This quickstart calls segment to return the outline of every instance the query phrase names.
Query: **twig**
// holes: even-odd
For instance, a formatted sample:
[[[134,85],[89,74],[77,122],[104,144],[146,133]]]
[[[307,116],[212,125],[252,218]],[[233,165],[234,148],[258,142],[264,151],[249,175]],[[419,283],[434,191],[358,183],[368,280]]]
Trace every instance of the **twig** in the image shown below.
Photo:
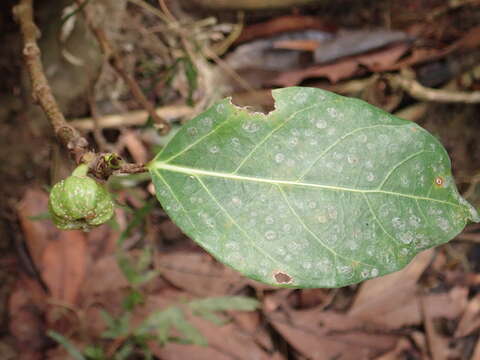
[[[88,142],[71,126],[66,121],[54,97],[51,89],[45,76],[41,59],[41,52],[37,42],[39,32],[33,20],[33,0],[20,0],[19,4],[13,8],[13,12],[16,19],[20,26],[23,40],[23,54],[32,85],[32,96],[35,102],[40,105],[53,128],[55,134],[58,139],[70,152],[75,161],[79,163],[83,155],[87,152]]]
[[[125,82],[130,89],[133,96],[148,112],[163,134],[167,133],[170,129],[169,123],[167,122],[156,113],[154,107],[146,97],[135,79],[126,72],[123,62],[119,54],[114,49],[110,43],[106,34],[103,29],[95,25],[93,22],[89,6],[84,6],[85,0],[74,0],[80,8],[83,6],[82,10],[85,21],[88,26],[97,39],[102,52],[117,73]]]
[[[96,125],[95,122],[92,118],[83,118],[71,120],[70,124],[79,130],[88,131],[94,130],[95,126],[98,126],[98,129],[123,127],[144,125],[148,119],[149,113],[144,110],[136,110],[121,114],[104,115],[98,118],[98,124]],[[168,121],[179,118],[191,117],[194,113],[194,109],[186,105],[172,105],[156,108],[155,110],[160,116]]]
[[[99,151],[106,151],[112,148],[108,143],[103,135],[102,130],[99,125],[99,116],[96,102],[94,92],[94,86],[92,86],[87,95],[91,114],[94,123],[93,134],[94,138],[98,145]]]
[[[101,179],[107,179],[111,174],[128,173],[135,173],[146,172],[147,170],[144,164],[129,164],[124,162],[119,155],[112,153],[96,153],[88,150],[88,141],[78,133],[76,129],[67,123],[54,97],[51,89],[44,72],[41,60],[41,54],[40,49],[37,43],[39,32],[33,20],[33,0],[20,0],[19,4],[13,8],[13,13],[20,26],[23,40],[23,53],[26,65],[32,84],[32,98],[40,105],[53,128],[55,134],[58,139],[70,152],[76,163],[85,163],[89,165],[90,173]]]
[[[447,103],[466,103],[471,104],[476,103],[480,103],[480,91],[467,92],[447,90],[427,88],[422,85],[415,80],[407,78],[401,75],[387,75],[386,77],[394,87],[398,87],[409,93],[413,97],[419,100],[436,102]]]

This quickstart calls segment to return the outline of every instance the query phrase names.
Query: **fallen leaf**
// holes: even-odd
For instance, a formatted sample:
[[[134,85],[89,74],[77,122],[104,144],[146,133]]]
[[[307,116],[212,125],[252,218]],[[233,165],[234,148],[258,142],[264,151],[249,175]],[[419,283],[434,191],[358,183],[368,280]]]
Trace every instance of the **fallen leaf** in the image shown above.
[[[475,348],[472,355],[471,359],[474,360],[480,359],[480,338],[479,338],[476,343]]]
[[[115,253],[117,247],[116,243],[120,235],[120,231],[117,231],[108,226],[99,226],[89,231],[87,235],[87,242],[88,252],[90,255],[93,262],[104,257],[109,256]],[[119,211],[119,209],[116,209],[116,216]]]
[[[128,282],[119,267],[115,256],[111,255],[100,259],[94,264],[90,268],[87,275],[88,280],[82,290],[82,298],[90,298],[105,293],[115,292],[128,287],[129,286]]]
[[[77,303],[80,290],[85,278],[86,268],[89,256],[87,250],[85,234],[80,231],[59,231],[58,238],[48,243],[43,254],[40,269],[42,278],[49,288],[52,299],[66,304],[73,305]]]
[[[401,338],[398,342],[394,349],[374,359],[377,360],[398,360],[403,359],[405,358],[405,354],[408,350],[411,353],[416,353],[416,351],[412,346],[408,340],[404,338]]]
[[[419,289],[417,283],[419,278],[432,260],[433,250],[429,250],[419,254],[406,268],[398,272],[383,277],[370,280],[362,284],[349,313],[352,317],[363,320],[369,323],[385,326],[391,329],[396,329],[404,326],[419,325],[423,320],[420,300],[418,295]],[[436,318],[440,317],[450,319],[455,319],[462,314],[467,305],[468,288],[463,287],[454,287],[447,293],[430,294],[423,296],[423,301],[429,309],[431,316]]]
[[[9,311],[9,330],[11,335],[15,338],[16,346],[19,352],[19,358],[30,359],[41,359],[41,351],[47,344],[47,339],[45,335],[45,326],[42,317],[43,312],[45,311],[46,305],[44,301],[44,293],[37,282],[23,276],[18,279],[10,296],[8,305]],[[39,357],[35,357],[38,353]]]
[[[350,309],[349,314],[353,317],[375,321],[396,328],[406,323],[416,322],[420,318],[419,313],[414,310],[418,307],[415,297],[418,280],[433,259],[434,254],[434,250],[428,250],[418,254],[409,265],[400,271],[381,277],[364,282],[361,286]],[[393,319],[388,318],[388,314],[395,314],[400,309],[401,318],[393,317]]]
[[[286,86],[292,86],[301,83],[304,79],[314,77],[327,77],[333,84],[342,79],[349,78],[356,74],[360,65],[364,65],[369,69],[373,71],[382,71],[384,68],[389,67],[397,61],[408,49],[409,45],[402,43],[390,47],[367,54],[359,55],[340,60],[334,63],[325,65],[314,65],[303,69],[283,72],[272,81],[273,85]]]
[[[457,338],[467,336],[471,334],[480,328],[480,294],[478,294],[471,299],[467,306],[465,311],[461,317],[454,336]]]
[[[239,37],[236,39],[235,44],[238,44],[250,41],[254,39],[261,38],[270,37],[281,33],[311,29],[328,32],[332,32],[335,28],[334,26],[315,16],[289,15],[285,15],[270,20],[245,27]]]
[[[393,31],[382,28],[370,30],[344,30],[340,31],[332,38],[321,43],[316,50],[314,55],[315,63],[319,64],[331,62],[344,57],[368,53],[395,44],[404,45],[407,49],[409,46],[407,43],[413,40],[408,34],[400,31]]]
[[[201,296],[206,296],[225,295],[231,293],[232,290],[237,289],[245,284],[246,280],[238,273],[231,269],[217,262],[210,256],[204,253],[192,253],[179,252],[168,254],[160,254],[157,263],[163,277],[176,286],[193,294]]]
[[[273,351],[274,345],[272,340],[268,333],[261,316],[259,312],[234,312],[230,312],[231,316],[239,327],[239,328],[250,336],[259,344],[265,349]]]
[[[424,318],[424,323],[427,339],[429,349],[433,360],[445,360],[449,359],[450,353],[448,343],[448,338],[443,336],[438,333],[434,323],[434,318],[431,313],[429,307],[426,303],[422,301],[422,307]]]
[[[44,191],[33,188],[27,190],[17,207],[17,211],[20,223],[26,244],[33,261],[37,268],[41,266],[43,253],[49,243],[53,229],[53,225],[50,220],[33,220],[32,217],[39,216],[47,212],[48,196]]]
[[[314,65],[301,70],[285,71],[271,81],[273,85],[284,86],[292,86],[300,84],[305,79],[315,77],[326,77],[333,83],[335,83],[342,79],[351,77],[355,74],[358,68],[358,63],[353,59],[348,59],[344,60],[341,60],[333,64],[327,65]]]
[[[345,314],[337,313],[332,311],[324,312],[313,309],[300,311],[290,311],[287,316],[284,312],[268,313],[268,319],[274,327],[284,338],[287,342],[308,359],[331,359],[354,360],[371,359],[392,349],[398,340],[397,336],[386,334],[382,328],[366,328],[364,321],[355,319]]]
[[[121,137],[122,139],[119,141],[123,141],[125,145],[135,162],[138,163],[145,164],[148,160],[149,156],[144,144],[141,141],[135,131],[131,130],[125,130]]]
[[[233,358],[228,354],[223,354],[221,351],[209,346],[202,346],[186,344],[180,344],[170,343],[162,347],[154,342],[149,342],[148,346],[155,356],[161,359],[170,360],[182,360],[186,359],[205,360],[230,360]]]
[[[320,43],[325,40],[331,38],[331,34],[314,30],[305,30],[307,31],[286,33],[270,38],[256,40],[240,45],[234,50],[227,55],[225,60],[229,66],[237,71],[244,69],[258,69],[270,71],[282,71],[300,68],[311,62],[311,54],[306,59],[303,51],[279,49],[275,48],[275,43],[286,41],[313,41]]]
[[[319,42],[314,40],[285,40],[281,41],[277,41],[273,43],[273,48],[276,49],[294,50],[303,51],[308,51],[313,52],[319,46]]]
[[[260,347],[254,340],[252,336],[240,328],[234,321],[221,326],[215,324],[200,317],[187,314],[187,319],[206,339],[208,343],[207,347],[196,345],[182,345],[169,343],[160,348],[156,343],[151,343],[150,348],[158,358],[167,360],[176,359],[235,359],[243,359],[247,360],[254,359],[266,360],[270,358]],[[164,291],[156,296],[149,296],[145,304],[140,311],[137,312],[133,321],[137,323],[154,311],[164,309],[168,306],[177,306],[186,300],[186,293],[179,291],[170,290],[172,291]]]

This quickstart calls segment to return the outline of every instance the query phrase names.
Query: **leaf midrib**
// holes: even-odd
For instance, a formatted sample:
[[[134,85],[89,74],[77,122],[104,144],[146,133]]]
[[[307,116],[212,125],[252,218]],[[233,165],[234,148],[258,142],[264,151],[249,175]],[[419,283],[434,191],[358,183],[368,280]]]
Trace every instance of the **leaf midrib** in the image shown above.
[[[336,186],[311,183],[305,182],[284,180],[261,178],[235,174],[212,171],[180,166],[168,164],[164,162],[157,162],[159,161],[151,163],[151,170],[163,170],[197,176],[205,176],[214,177],[239,181],[244,181],[262,183],[280,185],[285,185],[316,188],[334,191],[340,191],[366,194],[373,193],[397,196],[419,200],[431,201],[448,205],[459,208],[463,208],[461,205],[438,199],[407,194],[383,190],[378,188],[374,189],[358,189]]]

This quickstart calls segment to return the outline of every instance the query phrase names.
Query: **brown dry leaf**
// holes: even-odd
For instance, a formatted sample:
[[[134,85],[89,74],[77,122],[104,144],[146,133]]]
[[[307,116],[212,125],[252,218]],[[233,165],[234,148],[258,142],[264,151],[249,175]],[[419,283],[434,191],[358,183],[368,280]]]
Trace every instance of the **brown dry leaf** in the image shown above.
[[[454,336],[457,338],[467,336],[471,334],[480,328],[480,294],[478,294],[471,299],[467,306],[465,311],[462,316],[458,325]]]
[[[82,290],[82,297],[88,298],[105,293],[116,292],[129,286],[128,282],[118,266],[115,256],[111,255],[100,259],[92,266],[90,268],[87,276],[88,280]]]
[[[86,238],[83,232],[79,231],[59,231],[58,237],[55,241],[50,241],[45,250],[42,257],[42,261],[40,269],[42,278],[48,287],[52,298],[56,301],[71,305],[77,303],[79,292],[85,278],[86,269],[89,259],[89,255],[87,251]]]
[[[30,218],[46,212],[48,208],[48,195],[41,189],[27,190],[17,209],[28,248],[34,262],[50,292],[54,300],[73,305],[77,301],[79,289],[84,279],[88,257],[84,233],[77,231],[61,231],[55,228],[50,220],[33,220]]]
[[[217,354],[223,354],[229,359],[243,359],[247,360],[254,359],[269,359],[269,357],[253,340],[250,336],[242,331],[233,323],[231,323],[221,326],[216,325],[206,320],[196,317],[188,319],[200,332],[207,340],[209,348],[214,349]],[[160,352],[154,354],[165,360],[174,359],[197,359],[199,352],[206,347],[195,345],[188,345],[182,350],[177,346],[171,346],[174,344],[167,344]],[[185,357],[177,357],[181,350],[184,353]],[[217,357],[211,357],[211,359],[217,359]]]
[[[475,348],[473,352],[471,359],[474,360],[480,359],[480,337],[477,341]]]
[[[388,47],[382,50],[370,53],[359,55],[355,58],[359,64],[366,66],[370,71],[377,72],[384,71],[384,69],[393,64],[409,49],[410,45],[405,43],[399,43],[399,44]]]
[[[95,228],[88,232],[87,237],[87,243],[88,251],[91,256],[92,260],[95,261],[100,258],[114,254],[116,250],[116,242],[120,235],[119,231],[115,230],[108,226],[100,226]],[[122,209],[116,209],[116,214],[120,211],[125,211]]]
[[[171,343],[163,347],[154,342],[149,342],[148,346],[155,356],[165,360],[183,360],[187,359],[204,360],[232,360],[232,357],[227,354],[223,354],[220,350],[215,349],[210,346],[202,346],[186,344],[179,344]]]
[[[446,360],[450,358],[450,350],[448,344],[448,338],[443,336],[438,333],[435,327],[434,318],[431,313],[429,307],[425,302],[421,300],[422,307],[424,318],[424,324],[426,332],[428,345],[431,355],[433,360]]]
[[[422,355],[421,359],[427,359],[428,357],[428,347],[425,333],[422,331],[414,331],[409,334],[409,335],[411,339],[416,347],[421,353]]]
[[[231,312],[230,314],[234,320],[241,330],[248,334],[259,344],[265,349],[272,351],[274,350],[274,345],[271,338],[268,333],[266,328],[263,323],[261,316],[259,312]]]
[[[312,52],[316,50],[318,47],[320,43],[318,41],[310,40],[279,40],[281,41],[277,41],[273,42],[273,48],[278,49],[294,50],[303,51],[308,51]]]
[[[282,312],[268,314],[268,318],[277,331],[297,350],[308,359],[331,359],[336,358],[344,360],[354,360],[371,359],[390,350],[397,344],[398,336],[384,334],[382,328],[366,328],[364,321],[358,320],[345,314],[333,312],[322,312],[315,309],[303,311],[289,311],[288,316]]]
[[[403,325],[417,323],[421,319],[415,295],[417,291],[417,281],[433,259],[434,250],[427,250],[417,255],[414,259],[407,267],[400,271],[381,277],[364,282],[361,286],[357,294],[354,302],[348,314],[359,319],[364,319],[391,327],[392,328],[397,328]]]
[[[455,43],[455,46],[462,49],[477,49],[480,44],[480,26],[476,26],[471,29],[464,34],[462,38]]]
[[[413,348],[411,344],[407,339],[403,338],[401,338],[398,342],[394,349],[393,349],[387,353],[375,358],[375,360],[402,360],[406,358],[405,353],[405,352],[410,351],[411,353],[415,353],[416,352]]]
[[[480,44],[480,25],[479,27],[475,27],[466,32],[463,37],[450,45],[442,49],[426,48],[421,48],[413,49],[412,53],[407,57],[389,67],[384,68],[383,71],[389,71],[398,70],[402,68],[440,59],[457,50],[463,50],[476,49]]]
[[[168,254],[160,254],[158,259],[159,269],[163,277],[176,286],[198,296],[213,296],[230,294],[232,290],[237,289],[245,284],[246,280],[237,272],[217,262],[210,256],[204,253],[192,253],[179,252]]]
[[[148,160],[149,155],[144,145],[139,138],[135,131],[129,130],[125,130],[122,136],[122,140],[135,162],[138,163],[145,164]]]
[[[326,24],[324,20],[317,18],[319,17],[296,15],[288,15],[282,16],[270,20],[245,27],[241,34],[235,42],[237,44],[249,41],[254,39],[268,37],[285,32],[296,31],[311,29],[322,31],[330,32],[335,29],[332,25]]]
[[[46,212],[48,207],[48,196],[43,190],[35,189],[28,189],[17,207],[17,211],[27,247],[35,265],[38,269],[42,262],[43,253],[51,238],[51,234],[54,228],[50,220],[31,220],[31,217],[37,216]]]
[[[358,63],[352,59],[344,59],[333,64],[325,65],[315,65],[305,69],[288,71],[282,73],[272,81],[272,85],[285,86],[293,86],[301,83],[304,79],[314,77],[326,77],[333,83],[335,83],[342,79],[348,78],[355,74],[358,67]]]
[[[9,329],[10,333],[16,340],[16,348],[20,351],[19,358],[30,359],[35,359],[34,354],[41,354],[41,350],[46,346],[47,342],[45,335],[45,327],[42,315],[46,307],[44,300],[45,294],[37,282],[28,278],[22,276],[17,282],[9,298]]]
[[[417,283],[418,279],[429,264],[433,255],[433,250],[429,250],[419,254],[405,269],[395,273],[363,283],[348,314],[353,317],[393,329],[411,325],[419,325],[422,321],[422,314],[418,295],[419,289]],[[449,319],[455,319],[462,314],[467,305],[468,288],[463,287],[454,287],[447,293],[430,294],[423,297],[423,300],[433,317],[441,317]]]
[[[301,83],[304,79],[312,77],[327,77],[333,84],[342,79],[348,78],[354,75],[361,64],[373,71],[380,71],[391,66],[409,49],[409,44],[401,43],[378,51],[347,58],[331,64],[323,65],[315,65],[305,69],[283,72],[278,77],[273,80],[273,84],[281,86],[292,86]]]
[[[247,360],[254,359],[271,359],[254,340],[252,336],[239,327],[234,321],[221,326],[215,324],[202,318],[194,316],[187,315],[188,320],[206,339],[208,343],[207,347],[195,345],[182,345],[170,343],[161,348],[155,343],[151,343],[150,349],[160,358],[165,360],[176,359],[243,359]],[[149,296],[144,306],[135,313],[132,323],[138,324],[146,317],[153,312],[163,309],[169,306],[177,306],[189,298],[186,292],[175,290],[165,290],[155,296]]]

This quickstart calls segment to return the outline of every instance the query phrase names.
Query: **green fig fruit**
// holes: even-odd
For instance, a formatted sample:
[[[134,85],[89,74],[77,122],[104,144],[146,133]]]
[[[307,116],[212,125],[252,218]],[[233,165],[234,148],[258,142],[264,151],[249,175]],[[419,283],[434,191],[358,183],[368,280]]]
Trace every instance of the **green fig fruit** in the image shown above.
[[[81,229],[86,231],[93,227],[100,225],[106,222],[113,216],[114,208],[114,203],[110,194],[104,186],[87,176],[88,166],[82,163],[73,171],[72,175],[54,185],[50,193],[49,200],[49,209],[53,222],[59,229],[66,230]]]

